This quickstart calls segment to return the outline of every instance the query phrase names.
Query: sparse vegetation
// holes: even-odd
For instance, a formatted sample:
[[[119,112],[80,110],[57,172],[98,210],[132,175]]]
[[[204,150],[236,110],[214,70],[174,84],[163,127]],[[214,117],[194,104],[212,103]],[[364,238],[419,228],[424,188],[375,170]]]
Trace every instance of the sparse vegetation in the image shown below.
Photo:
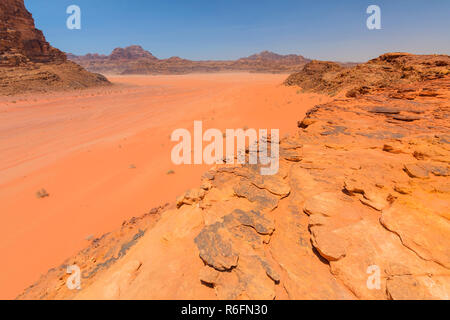
[[[40,198],[38,199],[49,197],[49,195],[47,191],[43,188],[39,190],[36,193],[37,198]]]

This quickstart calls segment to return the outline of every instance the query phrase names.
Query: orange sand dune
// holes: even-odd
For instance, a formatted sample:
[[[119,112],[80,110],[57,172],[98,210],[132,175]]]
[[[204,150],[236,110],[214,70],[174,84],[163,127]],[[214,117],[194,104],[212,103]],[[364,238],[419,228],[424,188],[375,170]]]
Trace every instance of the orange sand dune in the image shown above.
[[[295,130],[297,121],[303,118],[306,111],[318,103],[325,102],[328,98],[318,95],[298,93],[297,89],[281,86],[287,75],[249,74],[242,73],[174,76],[118,76],[109,78],[117,86],[68,93],[0,98],[0,210],[2,221],[0,225],[0,248],[2,255],[0,266],[0,298],[12,298],[50,268],[59,264],[85,246],[90,235],[99,236],[119,226],[123,220],[140,215],[159,205],[170,202],[187,189],[199,185],[201,173],[207,170],[208,166],[174,166],[170,158],[170,152],[175,143],[170,141],[170,133],[177,128],[193,129],[193,120],[203,120],[204,128],[279,128],[281,136]],[[44,187],[50,197],[38,198],[35,193]],[[168,170],[174,170],[175,174],[168,174]]]

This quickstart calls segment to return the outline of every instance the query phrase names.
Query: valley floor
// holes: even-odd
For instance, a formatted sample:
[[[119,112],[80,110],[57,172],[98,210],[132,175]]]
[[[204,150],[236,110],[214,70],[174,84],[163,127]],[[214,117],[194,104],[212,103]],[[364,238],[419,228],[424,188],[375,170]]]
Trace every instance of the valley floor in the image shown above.
[[[176,166],[171,163],[170,154],[175,143],[170,141],[170,135],[177,127],[193,130],[193,120],[202,120],[204,128],[255,128],[280,129],[280,136],[295,132],[297,120],[302,119],[306,111],[318,104],[332,99],[321,95],[300,93],[297,89],[283,86],[285,75],[239,73],[241,74],[197,74],[181,76],[117,76],[107,77],[116,85],[112,87],[60,93],[0,98],[0,210],[2,222],[0,226],[0,249],[2,253],[0,268],[0,298],[13,298],[42,274],[86,246],[89,240],[118,227],[126,219],[144,214],[154,207],[170,202],[189,188],[199,185],[201,174],[209,168],[205,165]],[[44,188],[49,197],[38,197],[36,193]]]

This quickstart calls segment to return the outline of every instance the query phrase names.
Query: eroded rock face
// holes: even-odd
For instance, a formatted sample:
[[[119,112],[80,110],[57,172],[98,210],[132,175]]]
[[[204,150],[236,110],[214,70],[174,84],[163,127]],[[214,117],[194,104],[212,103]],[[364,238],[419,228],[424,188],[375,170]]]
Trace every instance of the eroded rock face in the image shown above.
[[[292,74],[284,83],[289,86],[300,86],[305,90],[317,92],[325,92],[329,94],[336,94],[342,90],[347,91],[347,97],[356,97],[387,88],[393,85],[411,83],[417,81],[440,79],[446,76],[450,73],[450,57],[447,55],[425,55],[421,56],[404,53],[387,53],[366,63],[358,65],[354,67],[344,69],[334,62],[313,61],[304,66],[302,71]],[[415,88],[408,86],[399,88],[394,92],[390,93],[390,98],[397,99],[413,100]],[[427,88],[422,88],[418,95],[431,97],[436,96],[436,92]],[[416,118],[411,116],[407,117],[403,116],[396,120],[410,121],[414,121]]]
[[[179,206],[165,212],[158,223],[136,242],[128,253],[90,278],[85,287],[78,293],[69,292],[51,272],[35,286],[27,290],[20,298],[79,298],[168,299],[172,298],[201,299],[450,299],[450,180],[450,129],[448,120],[450,113],[450,76],[415,82],[413,91],[410,84],[400,84],[357,98],[339,99],[313,108],[299,124],[299,133],[280,141],[280,167],[278,173],[272,177],[261,176],[258,165],[224,165],[213,168],[204,175],[202,187],[188,192],[180,198]],[[409,98],[392,97],[393,93],[406,91]],[[421,95],[425,87],[437,95]],[[418,118],[406,121],[398,116]],[[398,57],[385,56],[395,61]]]
[[[35,28],[34,21],[31,14],[26,10],[23,0],[3,0],[0,4],[0,66],[17,66],[31,62],[40,62],[44,63],[57,62],[63,62],[67,59],[64,53],[54,48],[46,41],[42,31]]]
[[[69,89],[73,88],[80,89],[93,86],[110,84],[108,80],[100,75],[90,73],[74,63],[67,60],[65,53],[51,46],[46,40],[42,32],[35,28],[33,17],[26,9],[23,0],[2,0],[0,4],[0,95],[12,95],[32,91],[45,91],[55,89]]]
[[[100,275],[125,256],[129,250],[135,246],[138,242],[146,233],[150,229],[154,226],[161,217],[162,213],[169,208],[169,204],[154,208],[147,213],[140,217],[136,217],[123,222],[121,227],[98,238],[89,236],[85,239],[90,242],[89,246],[80,252],[75,256],[68,259],[59,266],[50,270],[37,281],[20,295],[17,299],[27,299],[26,296],[34,296],[35,299],[59,299],[63,294],[67,298],[73,298],[77,292],[67,290],[66,282],[70,274],[67,274],[67,266],[78,265],[81,270],[81,281],[84,286],[88,286]],[[126,268],[128,272],[136,271],[142,264],[134,259]],[[50,286],[54,290],[47,290]],[[129,270],[131,268],[135,270]]]
[[[130,46],[126,48],[118,48],[114,49],[110,56],[111,61],[112,60],[121,60],[119,61],[138,59],[142,59],[157,60],[157,58],[153,56],[150,52],[144,50],[141,46],[135,46],[137,45],[133,46]]]

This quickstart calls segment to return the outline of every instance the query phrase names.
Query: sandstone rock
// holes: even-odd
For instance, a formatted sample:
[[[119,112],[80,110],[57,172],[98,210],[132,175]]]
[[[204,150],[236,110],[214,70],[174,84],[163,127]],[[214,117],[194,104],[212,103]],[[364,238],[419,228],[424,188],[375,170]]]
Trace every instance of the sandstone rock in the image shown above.
[[[0,6],[0,95],[12,95],[32,91],[65,90],[69,88],[76,89],[111,84],[104,76],[90,73],[74,63],[67,60],[65,53],[51,46],[46,40],[42,32],[35,28],[33,17],[26,9],[23,0],[2,0]]]
[[[344,257],[346,253],[346,246],[345,241],[337,236],[332,231],[330,232],[321,228],[317,228],[311,227],[311,232],[312,230],[311,239],[314,246],[318,251],[322,257],[329,261],[336,261]]]
[[[387,289],[386,289],[390,299],[395,300],[432,300],[441,299],[449,295],[448,281],[446,281],[441,277],[431,277],[426,275],[418,276],[413,276],[407,275],[405,276],[398,276],[387,280]]]
[[[331,192],[326,193],[321,193],[312,197],[307,199],[303,209],[305,213],[311,216],[316,215],[320,215],[326,217],[334,216],[338,214],[340,208],[335,205],[338,200],[338,194]]]
[[[394,118],[393,119],[401,121],[410,122],[420,120],[421,118],[417,116],[407,115],[396,115],[392,117]]]
[[[199,276],[200,280],[204,283],[209,285],[213,285],[214,286],[218,281],[220,274],[221,273],[213,268],[206,266],[204,266],[200,271]]]
[[[399,193],[402,194],[411,194],[413,191],[412,187],[405,184],[397,184],[394,186],[394,190]]]
[[[209,226],[200,233],[195,240],[200,252],[200,256],[205,263],[219,271],[225,271],[237,266],[239,256],[233,249],[230,243],[230,234],[222,227],[224,226],[216,222],[216,224]]]
[[[369,190],[364,192],[364,196],[360,200],[363,204],[367,205],[375,209],[376,210],[381,211],[389,206],[389,195],[384,192],[380,190],[375,189],[371,189]]]
[[[238,185],[234,186],[234,191],[237,196],[245,198],[252,202],[256,203],[257,207],[271,210],[275,209],[278,204],[279,199],[274,195],[265,189],[261,189],[252,184],[248,181],[242,179]]]
[[[205,195],[205,191],[204,187],[199,189],[193,189],[189,190],[183,195],[177,198],[177,206],[178,208],[185,204],[190,205],[196,203],[197,203],[201,200],[202,200]]]
[[[0,67],[8,66],[12,67],[29,62],[40,63],[44,63],[57,62],[61,63],[66,61],[66,57],[64,53],[52,47],[46,41],[41,31],[35,28],[32,16],[25,7],[23,1],[13,0],[4,0],[0,5],[0,37],[2,40],[0,43],[0,57],[4,57],[0,61]],[[17,59],[12,59],[11,56],[17,57]],[[10,58],[3,59],[9,55]]]
[[[403,244],[415,252],[424,259],[434,261],[448,268],[450,265],[450,224],[448,220],[424,208],[415,208],[406,203],[402,204],[397,202],[390,208],[383,211],[380,221],[386,228],[398,234],[401,239]]]
[[[308,128],[310,126],[316,122],[316,120],[310,118],[307,118],[303,119],[304,120],[298,122],[298,127],[304,129]]]
[[[404,169],[404,170],[411,178],[428,179],[429,177],[429,171],[425,168],[424,167],[417,164],[405,164]]]
[[[448,55],[429,55],[419,56],[408,54],[385,54],[366,63],[357,65],[350,68],[343,68],[336,64],[329,62],[313,61],[305,65],[302,71],[292,74],[285,82],[286,85],[291,86],[295,85],[309,91],[333,94],[343,90],[347,90],[347,97],[356,97],[369,94],[373,89],[378,88],[394,87],[403,83],[412,83],[425,79],[435,79],[440,77],[442,73],[448,74],[448,66],[450,59]],[[391,111],[386,109],[381,112],[391,113]],[[394,109],[393,112],[398,113]],[[441,61],[444,63],[437,63]]]
[[[375,106],[377,107],[373,107],[368,111],[372,113],[390,114],[399,114],[400,112],[400,110],[398,108],[385,106]]]

